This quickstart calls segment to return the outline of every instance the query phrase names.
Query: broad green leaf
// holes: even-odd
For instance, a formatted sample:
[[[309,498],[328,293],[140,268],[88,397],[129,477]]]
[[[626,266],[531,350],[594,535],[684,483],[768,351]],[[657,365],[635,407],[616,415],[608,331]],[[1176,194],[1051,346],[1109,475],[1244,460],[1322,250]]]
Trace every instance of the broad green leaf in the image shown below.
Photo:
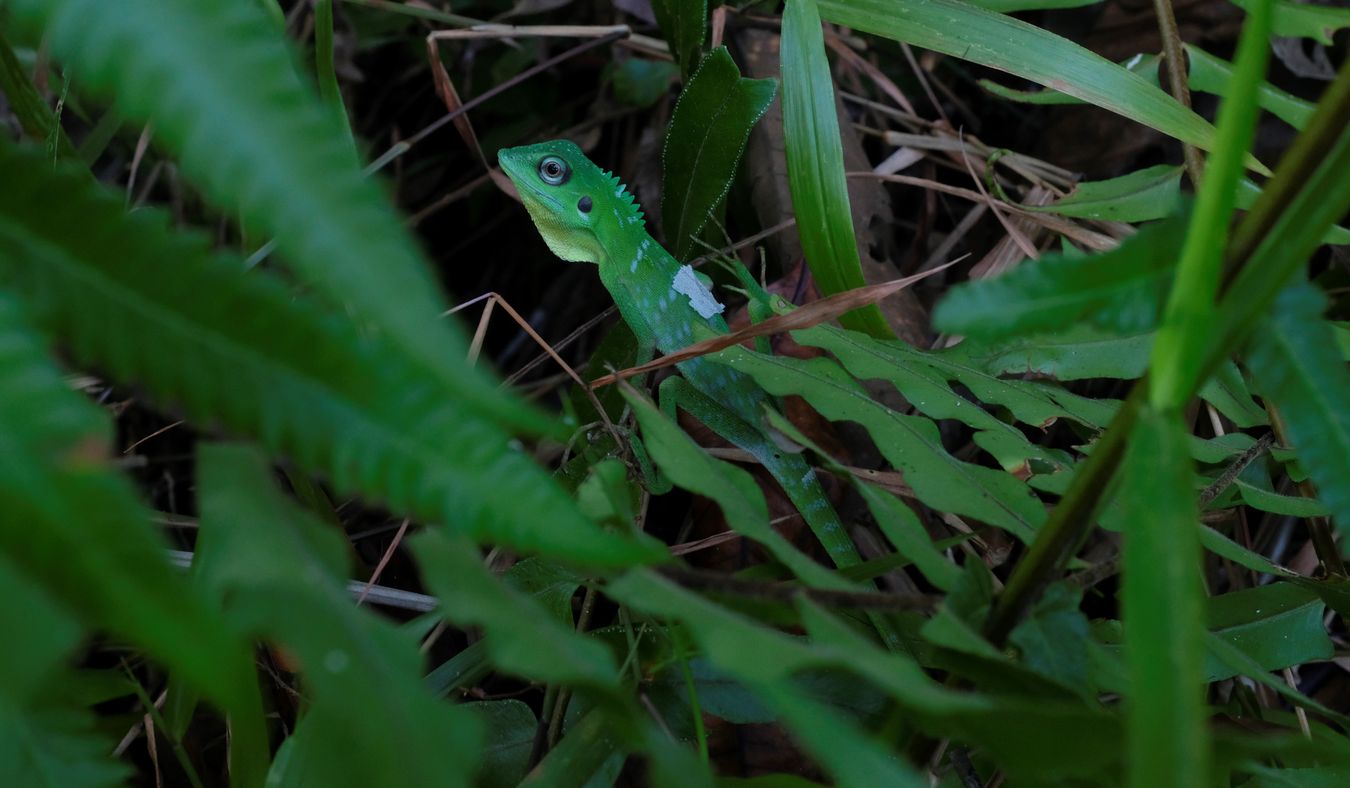
[[[1207,784],[1209,752],[1202,674],[1202,593],[1196,504],[1190,481],[1193,474],[1184,439],[1185,432],[1177,414],[1160,414],[1146,406],[1139,416],[1126,451],[1117,499],[1125,510],[1126,525],[1122,603],[1131,691],[1128,708],[1130,767],[1128,775],[1131,786],[1191,786]]]
[[[517,562],[503,574],[503,580],[519,591],[532,596],[560,622],[568,626],[573,626],[572,611],[572,598],[585,579],[569,569],[535,558],[527,558]]]
[[[646,445],[655,461],[676,485],[711,499],[719,505],[729,526],[767,548],[771,555],[809,585],[831,588],[847,588],[850,584],[804,554],[769,525],[768,509],[761,491],[749,473],[738,467],[711,457],[693,442],[679,427],[664,416],[655,405],[634,390],[625,389],[624,393],[641,427]]]
[[[127,771],[124,765],[110,759],[108,755],[116,743],[95,729],[93,716],[83,711],[46,704],[24,709],[0,700],[0,780],[5,785],[38,788],[105,788],[126,784]]]
[[[224,707],[246,696],[252,679],[242,644],[164,559],[164,543],[150,524],[150,517],[125,479],[114,474],[105,456],[111,430],[105,413],[70,389],[23,321],[18,306],[7,294],[0,298],[0,499],[6,503],[0,520],[0,552],[63,606],[78,614],[84,623],[115,634],[144,649]],[[0,267],[10,251],[0,237]]]
[[[740,347],[732,347],[712,357],[752,377],[762,388],[777,396],[800,395],[827,419],[856,421],[866,428],[890,463],[902,473],[920,501],[941,511],[967,515],[1009,531],[1026,542],[1045,517],[1045,509],[1024,484],[1005,472],[960,461],[944,449],[936,425],[926,418],[897,413],[872,400],[858,383],[827,358],[803,360],[757,354]]]
[[[579,685],[606,690],[616,686],[617,670],[609,653],[597,642],[579,635],[573,628],[562,623],[528,595],[506,585],[488,571],[475,547],[464,539],[436,532],[427,532],[414,537],[413,546],[425,585],[443,601],[442,613],[458,625],[483,627],[488,651],[494,665],[505,672],[543,681]]]
[[[1153,328],[1158,317],[1158,308],[1169,285],[1186,230],[1183,217],[1175,217],[1145,228],[1113,250],[1090,256],[1047,255],[1036,261],[1023,264],[998,277],[966,283],[949,291],[934,311],[933,322],[942,331],[984,339],[1006,340],[1010,336],[1050,331],[1084,322],[1126,333]]]
[[[153,124],[156,140],[176,155],[183,173],[226,213],[238,210],[245,225],[272,234],[285,264],[333,303],[380,327],[390,343],[456,394],[460,407],[541,432],[555,432],[555,426],[511,397],[502,396],[484,374],[463,363],[467,342],[439,316],[445,307],[438,288],[412,238],[374,182],[363,177],[341,114],[323,105],[301,78],[281,29],[269,21],[256,3],[218,0],[166,4],[157,0],[16,0],[8,4],[15,21],[40,31],[56,56],[70,66],[80,87],[114,100],[125,117]]]
[[[210,254],[202,237],[169,231],[164,215],[148,209],[125,215],[120,198],[107,195],[82,176],[53,171],[48,163],[0,144],[0,165],[8,181],[0,194],[0,279],[23,296],[41,322],[61,339],[76,361],[104,369],[112,378],[140,386],[162,404],[179,407],[192,419],[253,436],[309,473],[326,476],[339,491],[360,493],[430,520],[452,523],[479,538],[596,565],[661,557],[664,552],[600,530],[581,516],[567,495],[523,453],[511,447],[506,434],[479,415],[462,410],[455,394],[427,371],[308,299],[297,298],[281,280],[264,271],[244,273],[238,257]],[[539,511],[551,512],[547,528],[537,518]]]
[[[1282,290],[1271,312],[1255,332],[1247,356],[1258,389],[1277,406],[1282,416],[1290,439],[1299,458],[1343,534],[1350,528],[1350,408],[1350,374],[1341,359],[1332,332],[1320,315],[1326,306],[1326,297],[1311,284],[1301,283]]]
[[[1259,0],[1243,27],[1230,92],[1219,107],[1218,145],[1208,160],[1177,265],[1177,269],[1157,333],[1151,358],[1148,382],[1149,400],[1158,409],[1181,408],[1205,380],[1207,350],[1217,317],[1216,297],[1220,289],[1227,236],[1236,206],[1236,194],[1243,175],[1243,159],[1253,144],[1258,113],[1257,87],[1264,77],[1269,54],[1270,11],[1273,0]]]
[[[1329,659],[1333,652],[1333,645],[1322,623],[1325,604],[1313,590],[1289,583],[1272,583],[1267,585],[1226,594],[1209,599],[1205,618],[1206,626],[1213,633],[1244,653],[1264,671],[1272,671],[1306,662]],[[1230,678],[1235,672],[1211,653],[1206,657],[1204,672],[1207,682]]]
[[[1124,222],[1137,222],[1161,219],[1178,212],[1182,204],[1179,184],[1182,167],[1169,165],[1156,165],[1115,178],[1101,181],[1079,183],[1070,195],[1048,206],[1025,206],[1028,210],[1053,213],[1071,217]]]
[[[526,773],[538,725],[534,711],[526,704],[518,700],[508,698],[496,701],[463,703],[460,707],[477,718],[486,732],[485,740],[488,744],[483,750],[476,784],[490,788],[511,788],[519,784]]]
[[[937,0],[908,4],[899,9],[886,0],[820,0],[821,15],[829,21],[1004,71],[1063,92],[1207,150],[1215,143],[1215,128],[1155,85],[1074,43],[1015,18],[986,10],[958,0]]]
[[[1291,704],[1299,705],[1322,714],[1344,726],[1350,723],[1350,718],[1325,706],[1300,692],[1281,679],[1273,675],[1258,662],[1224,638],[1214,633],[1205,632],[1205,643],[1207,659],[1216,664],[1222,666],[1222,672],[1227,675],[1242,675],[1266,686],[1288,699]]]
[[[832,76],[826,56],[822,28],[816,0],[788,0],[782,22],[781,67],[784,78],[782,107],[789,185],[797,227],[807,263],[821,291],[828,296],[865,285],[851,217]],[[879,337],[894,336],[877,307],[872,305],[839,316],[843,326]]]
[[[1306,4],[1291,0],[1280,0],[1274,3],[1272,31],[1274,35],[1312,38],[1327,46],[1331,46],[1333,42],[1332,36],[1336,31],[1350,26],[1350,9]],[[1234,4],[1244,9],[1250,14],[1261,0],[1229,0]]]
[[[416,785],[467,785],[478,752],[479,728],[469,714],[437,700],[423,687],[417,642],[371,612],[355,608],[346,590],[346,548],[342,534],[284,497],[258,452],[245,447],[216,444],[201,447],[199,471],[201,518],[199,549],[204,556],[203,581],[226,601],[227,614],[241,628],[283,645],[300,663],[310,703],[300,729],[307,738],[306,775],[315,785],[377,785],[394,773]],[[359,748],[347,744],[353,737],[363,743]]]
[[[706,0],[652,0],[651,7],[672,55],[686,78],[699,63],[700,53],[706,37],[708,9]]]
[[[1089,679],[1089,622],[1081,610],[1082,591],[1061,581],[1049,587],[1027,617],[1009,634],[1009,641],[1020,649],[1023,662],[1031,669],[1087,697],[1092,694]]]
[[[677,260],[686,261],[696,248],[695,239],[708,221],[710,215],[725,199],[751,130],[773,101],[777,86],[773,79],[743,79],[725,47],[720,47],[704,57],[698,69],[683,89],[672,116],[663,151],[664,189],[662,199],[662,225],[670,251]]]
[[[1309,517],[1326,516],[1329,510],[1318,501],[1293,495],[1282,495],[1252,484],[1241,477],[1233,481],[1233,489],[1243,502],[1252,507],[1263,511],[1305,518]]]

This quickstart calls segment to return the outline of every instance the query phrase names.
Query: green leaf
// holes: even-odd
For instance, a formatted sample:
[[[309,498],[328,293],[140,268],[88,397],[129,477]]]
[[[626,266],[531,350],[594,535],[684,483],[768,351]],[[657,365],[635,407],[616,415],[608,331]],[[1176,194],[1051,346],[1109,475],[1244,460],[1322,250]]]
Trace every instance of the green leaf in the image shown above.
[[[1188,58],[1188,83],[1193,90],[1226,97],[1228,93],[1233,70],[1233,64],[1208,53],[1193,45],[1187,43],[1185,47]],[[1264,80],[1258,86],[1257,101],[1261,107],[1298,129],[1302,129],[1313,112],[1314,105],[1296,97]],[[1278,19],[1281,4],[1277,2],[1276,15]]]
[[[748,79],[742,78],[726,47],[719,47],[704,58],[697,71],[685,86],[676,105],[666,137],[663,155],[664,189],[662,200],[662,224],[670,252],[679,261],[687,260],[695,248],[695,239],[708,221],[710,215],[725,199],[751,130],[773,101],[777,86],[773,79]]]
[[[1274,3],[1272,31],[1273,35],[1312,38],[1327,46],[1332,46],[1334,32],[1350,26],[1350,9],[1309,5],[1290,0],[1280,0]],[[1251,14],[1259,0],[1229,0]]]
[[[139,385],[164,404],[179,406],[191,419],[252,435],[308,472],[325,476],[342,492],[357,492],[428,519],[452,523],[479,538],[597,565],[662,557],[664,552],[600,530],[581,516],[567,495],[524,454],[510,447],[507,435],[480,416],[463,410],[452,390],[387,345],[294,293],[266,271],[244,272],[238,258],[210,254],[202,237],[171,232],[163,215],[150,209],[124,215],[121,199],[102,192],[82,176],[53,171],[48,163],[0,144],[0,166],[8,180],[0,195],[0,279],[22,294],[46,326],[61,338],[77,361],[106,370],[115,379]],[[548,528],[536,519],[539,511],[551,512]]]
[[[641,427],[647,448],[656,462],[677,486],[712,499],[721,508],[730,527],[766,547],[772,556],[809,585],[831,588],[847,588],[850,584],[807,556],[769,525],[768,509],[757,483],[745,470],[711,457],[691,440],[679,427],[664,416],[651,401],[630,388],[623,391]]]
[[[765,390],[776,396],[800,395],[827,419],[856,421],[867,429],[889,462],[902,473],[920,501],[941,511],[966,515],[1006,530],[1027,542],[1046,515],[1042,505],[1022,482],[1003,471],[963,462],[949,454],[942,445],[936,425],[926,418],[897,413],[872,400],[859,384],[826,358],[802,360],[757,354],[738,346],[718,352],[713,358],[751,376]]]
[[[651,7],[672,55],[686,78],[699,62],[699,55],[706,36],[708,10],[706,0],[652,0]]]
[[[380,327],[391,348],[408,356],[455,394],[463,408],[539,432],[555,432],[555,425],[510,397],[503,397],[483,373],[463,363],[467,342],[439,316],[445,307],[429,269],[411,237],[375,183],[362,175],[341,114],[323,106],[301,77],[283,33],[254,2],[207,0],[167,5],[157,0],[125,0],[114,5],[98,0],[17,0],[8,4],[15,21],[41,32],[55,54],[70,66],[83,88],[114,100],[125,117],[153,124],[156,140],[177,155],[182,172],[225,212],[238,211],[245,225],[272,234],[283,262],[333,303]]]
[[[463,703],[460,707],[477,718],[487,733],[485,739],[488,744],[482,751],[482,760],[476,784],[492,788],[510,788],[519,784],[526,774],[538,724],[533,710],[525,703],[511,698],[496,701]]]
[[[1063,581],[1049,587],[1027,617],[1009,635],[1010,642],[1019,648],[1024,663],[1036,672],[1090,698],[1088,641],[1089,643],[1089,622],[1079,608],[1082,600],[1082,591]]]
[[[865,285],[852,222],[843,159],[843,152],[832,78],[825,52],[823,34],[815,0],[789,0],[782,21],[781,68],[784,79],[782,108],[789,184],[799,234],[806,261],[823,294],[830,295]],[[839,319],[843,326],[883,338],[894,336],[877,307],[873,305],[843,314]]]
[[[1313,590],[1290,583],[1273,583],[1210,598],[1205,618],[1207,628],[1255,662],[1262,671],[1272,671],[1311,661],[1325,660],[1331,657],[1334,647],[1322,623],[1325,604]],[[1219,661],[1210,652],[1205,661],[1204,675],[1207,681],[1218,681],[1235,675],[1237,671]]]
[[[1085,256],[1047,255],[1037,261],[1025,263],[998,277],[967,283],[950,290],[934,310],[933,323],[942,331],[978,338],[1003,340],[1012,335],[1031,334],[1055,330],[1084,322],[1126,333],[1150,329],[1157,323],[1159,305],[1171,281],[1174,263],[1185,236],[1185,217],[1176,217],[1148,226],[1109,252]]]
[[[479,728],[466,712],[438,701],[424,688],[416,642],[373,613],[355,608],[346,590],[346,547],[342,534],[281,495],[259,453],[246,447],[216,444],[201,447],[199,473],[201,517],[199,549],[204,558],[203,581],[227,602],[227,614],[239,626],[283,645],[300,663],[310,703],[296,737],[305,737],[305,773],[314,785],[377,785],[393,773],[416,785],[467,785],[479,748]],[[348,746],[353,737],[363,745]]]
[[[1208,150],[1216,141],[1214,127],[1155,85],[1074,43],[1015,18],[979,8],[959,0],[936,0],[906,5],[900,14],[889,0],[820,0],[821,13],[829,21],[1004,71],[1063,92]]]
[[[165,560],[164,545],[127,481],[113,472],[104,459],[110,430],[106,415],[67,385],[21,319],[18,306],[8,296],[0,297],[0,458],[0,500],[5,501],[5,515],[0,518],[0,551],[58,602],[80,615],[85,623],[124,637],[174,669],[223,707],[247,696],[251,677],[242,644]],[[0,239],[0,265],[8,252]]]
[[[583,637],[527,595],[502,583],[487,570],[476,548],[464,539],[442,533],[426,532],[415,537],[412,543],[425,585],[444,602],[441,613],[458,625],[483,627],[490,659],[501,671],[546,682],[585,686],[607,691],[617,686],[617,669],[610,654],[598,642]]]
[[[1345,404],[1350,401],[1350,372],[1341,360],[1332,331],[1320,315],[1326,306],[1326,297],[1311,284],[1302,283],[1287,288],[1279,294],[1273,309],[1255,333],[1247,356],[1258,389],[1278,407],[1294,449],[1342,533],[1350,533],[1350,413]]]
[[[39,788],[101,788],[124,785],[127,771],[124,765],[111,760],[108,755],[116,743],[95,731],[93,716],[85,712],[48,705],[20,709],[0,700],[0,781],[5,785]]]
[[[1071,195],[1046,206],[1023,206],[1028,210],[1053,213],[1071,217],[1124,222],[1137,222],[1161,219],[1178,212],[1182,204],[1179,183],[1182,170],[1181,166],[1157,165],[1119,177],[1101,181],[1078,183]]]
[[[1193,473],[1184,438],[1186,434],[1176,414],[1160,414],[1146,406],[1141,412],[1127,447],[1117,499],[1125,509],[1124,587],[1122,594],[1127,660],[1131,689],[1128,711],[1131,786],[1191,786],[1207,784],[1209,753],[1202,675],[1202,608],[1197,511],[1191,484]]]
[[[503,579],[514,588],[533,597],[560,622],[568,626],[574,626],[572,615],[572,598],[585,579],[569,569],[535,558],[527,558],[517,562],[503,574]]]

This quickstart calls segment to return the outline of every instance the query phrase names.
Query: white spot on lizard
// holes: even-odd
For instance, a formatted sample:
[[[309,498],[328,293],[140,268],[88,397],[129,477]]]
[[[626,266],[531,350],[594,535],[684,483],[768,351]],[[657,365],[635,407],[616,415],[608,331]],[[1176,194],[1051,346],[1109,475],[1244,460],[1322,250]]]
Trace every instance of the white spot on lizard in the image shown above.
[[[677,272],[672,282],[673,291],[686,295],[689,299],[691,307],[704,318],[709,318],[724,311],[724,305],[717,301],[708,288],[699,280],[692,267],[684,264]]]

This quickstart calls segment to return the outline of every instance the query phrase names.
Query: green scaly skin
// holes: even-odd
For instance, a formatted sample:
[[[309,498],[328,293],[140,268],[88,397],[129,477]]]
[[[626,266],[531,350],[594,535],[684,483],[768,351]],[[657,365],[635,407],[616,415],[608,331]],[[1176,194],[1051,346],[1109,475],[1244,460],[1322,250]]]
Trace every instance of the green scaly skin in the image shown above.
[[[639,360],[648,358],[653,348],[669,354],[709,335],[729,332],[720,307],[690,268],[681,274],[682,266],[646,232],[641,211],[617,177],[599,169],[573,142],[557,140],[500,151],[498,158],[502,169],[513,181],[527,210],[552,251],[564,260],[595,263],[622,316],[639,340]],[[800,454],[782,451],[761,427],[763,408],[771,404],[768,397],[750,378],[728,367],[696,357],[676,365],[696,393],[674,383],[682,407],[727,440],[755,456],[773,474],[839,568],[857,564],[860,559],[815,474]],[[662,406],[668,406],[669,388],[662,386]]]

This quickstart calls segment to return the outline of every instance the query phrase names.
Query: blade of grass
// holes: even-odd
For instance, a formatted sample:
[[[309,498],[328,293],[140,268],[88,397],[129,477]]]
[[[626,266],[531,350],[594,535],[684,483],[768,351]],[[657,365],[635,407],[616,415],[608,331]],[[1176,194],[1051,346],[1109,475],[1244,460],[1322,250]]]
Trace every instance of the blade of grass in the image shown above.
[[[832,78],[825,52],[823,32],[815,0],[789,0],[785,9],[782,28],[783,120],[790,193],[805,257],[812,273],[824,294],[829,295],[864,286],[864,282],[851,216]],[[845,326],[883,339],[894,336],[877,307],[870,306],[841,315],[840,322]]]

